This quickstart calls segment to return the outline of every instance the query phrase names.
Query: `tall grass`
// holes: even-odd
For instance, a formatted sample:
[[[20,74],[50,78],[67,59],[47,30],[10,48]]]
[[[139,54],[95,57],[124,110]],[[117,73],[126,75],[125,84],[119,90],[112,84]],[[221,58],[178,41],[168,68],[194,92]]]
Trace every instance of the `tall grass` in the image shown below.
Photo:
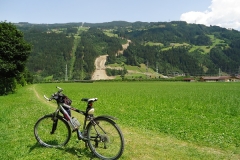
[[[75,134],[66,148],[61,150],[43,148],[37,144],[33,136],[33,126],[37,119],[45,114],[53,112],[55,108],[49,103],[44,103],[42,97],[37,98],[33,91],[34,87],[40,97],[44,94],[49,95],[56,91],[56,86],[60,86],[64,89],[64,93],[70,97],[73,101],[73,106],[81,109],[85,109],[85,104],[79,100],[84,97],[96,97],[100,99],[95,103],[95,111],[96,115],[108,114],[119,118],[117,122],[122,129],[125,136],[126,146],[122,159],[164,159],[236,159],[240,158],[240,127],[239,91],[240,83],[199,83],[165,82],[96,82],[94,83],[69,83],[47,84],[40,84],[29,86],[20,90],[16,94],[5,97],[0,97],[0,99],[3,104],[0,114],[0,129],[4,131],[0,133],[0,141],[6,150],[0,154],[4,159],[39,159],[44,157],[50,159],[55,156],[59,159],[63,159],[70,156],[72,160],[76,158],[88,159],[92,156],[88,151],[84,149],[84,145],[76,140]]]

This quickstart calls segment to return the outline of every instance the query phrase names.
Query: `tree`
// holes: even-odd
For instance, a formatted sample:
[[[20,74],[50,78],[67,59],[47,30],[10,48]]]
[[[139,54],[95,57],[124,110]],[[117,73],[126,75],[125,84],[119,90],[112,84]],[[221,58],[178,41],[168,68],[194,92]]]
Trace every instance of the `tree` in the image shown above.
[[[23,37],[23,33],[16,28],[13,24],[5,22],[0,22],[0,95],[7,94],[10,92],[14,92],[14,91],[19,83],[18,80],[21,79],[22,82],[22,78],[18,77],[23,77],[26,62],[31,50],[31,45],[26,42],[25,41]]]

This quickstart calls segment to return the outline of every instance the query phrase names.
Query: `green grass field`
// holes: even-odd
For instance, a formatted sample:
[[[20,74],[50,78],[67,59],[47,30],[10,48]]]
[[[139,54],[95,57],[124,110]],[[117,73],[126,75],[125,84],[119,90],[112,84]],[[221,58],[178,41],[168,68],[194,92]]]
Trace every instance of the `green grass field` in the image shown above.
[[[90,151],[84,148],[84,143],[78,141],[75,133],[66,147],[58,149],[45,148],[36,143],[33,133],[33,127],[38,118],[55,110],[55,104],[51,102],[46,102],[43,97],[44,93],[49,96],[56,91],[56,86],[60,86],[64,89],[64,93],[70,97],[73,101],[73,106],[81,109],[85,109],[85,104],[79,100],[84,97],[96,97],[100,99],[95,104],[95,115],[111,115],[118,118],[117,122],[122,130],[125,137],[125,150],[121,159],[145,159],[195,159],[240,159],[240,98],[240,83],[202,83],[198,82],[194,83],[178,82],[95,82],[93,83],[72,83],[38,84],[30,85],[20,89],[14,94],[0,97],[2,105],[0,113],[0,141],[1,145],[0,158],[4,160],[7,159],[68,159],[89,159],[92,157]],[[77,115],[73,115],[81,119]]]

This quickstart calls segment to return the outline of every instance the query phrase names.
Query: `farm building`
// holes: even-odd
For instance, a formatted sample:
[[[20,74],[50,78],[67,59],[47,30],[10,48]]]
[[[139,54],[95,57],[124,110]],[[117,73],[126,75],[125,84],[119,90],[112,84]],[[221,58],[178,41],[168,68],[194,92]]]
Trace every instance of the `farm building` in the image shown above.
[[[207,77],[202,77],[201,76],[200,81],[209,82],[235,82],[240,80],[240,77],[236,76],[205,76]]]

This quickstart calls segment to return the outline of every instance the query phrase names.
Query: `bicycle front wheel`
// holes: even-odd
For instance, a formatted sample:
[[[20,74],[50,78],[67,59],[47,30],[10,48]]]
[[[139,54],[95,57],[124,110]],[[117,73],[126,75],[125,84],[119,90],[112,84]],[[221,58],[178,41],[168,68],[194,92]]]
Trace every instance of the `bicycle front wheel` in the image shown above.
[[[90,149],[98,158],[103,159],[108,159],[110,160],[117,159],[122,155],[124,148],[124,138],[122,133],[120,129],[114,121],[110,119],[103,117],[98,117],[91,121],[88,125],[86,129],[87,129],[87,138],[89,139],[87,143]]]
[[[71,136],[71,130],[69,125],[66,120],[62,117],[58,115],[58,117],[57,115],[54,121],[53,116],[54,115],[50,114],[44,116],[37,121],[34,127],[34,134],[37,141],[42,145],[46,147],[61,147],[67,144]]]

